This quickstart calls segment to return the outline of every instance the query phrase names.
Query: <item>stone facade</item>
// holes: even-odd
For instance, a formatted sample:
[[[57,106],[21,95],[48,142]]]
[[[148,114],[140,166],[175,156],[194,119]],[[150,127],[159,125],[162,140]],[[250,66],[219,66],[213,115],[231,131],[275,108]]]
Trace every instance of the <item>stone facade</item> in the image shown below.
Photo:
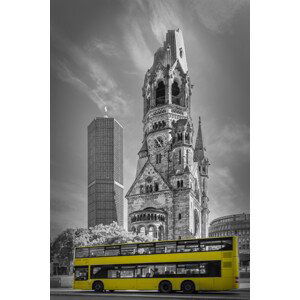
[[[154,56],[154,62],[151,68],[146,72],[143,89],[144,110],[143,123],[143,140],[138,159],[136,177],[126,196],[128,203],[128,230],[150,234],[157,239],[178,239],[186,237],[203,237],[207,236],[208,208],[207,185],[209,162],[205,155],[205,150],[203,143],[200,117],[197,137],[194,136],[194,128],[190,113],[191,107],[192,86],[189,77],[183,38],[181,30],[168,30],[163,47],[158,49]]]

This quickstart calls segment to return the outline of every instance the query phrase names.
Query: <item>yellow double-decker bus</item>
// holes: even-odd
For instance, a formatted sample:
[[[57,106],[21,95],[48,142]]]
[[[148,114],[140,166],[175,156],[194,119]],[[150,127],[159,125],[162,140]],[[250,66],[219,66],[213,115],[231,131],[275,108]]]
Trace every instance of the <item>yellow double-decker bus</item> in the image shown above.
[[[195,239],[151,242],[93,246],[89,247],[79,247],[75,249],[73,289],[92,290],[98,292],[120,290],[157,290],[163,293],[168,293],[174,291],[181,291],[188,293],[205,290],[229,290],[238,288],[239,273],[238,248],[237,237]]]

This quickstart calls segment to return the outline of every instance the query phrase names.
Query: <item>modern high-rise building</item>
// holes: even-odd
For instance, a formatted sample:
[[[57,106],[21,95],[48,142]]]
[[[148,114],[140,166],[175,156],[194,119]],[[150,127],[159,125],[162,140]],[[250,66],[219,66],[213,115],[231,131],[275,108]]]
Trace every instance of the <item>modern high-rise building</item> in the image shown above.
[[[98,117],[93,120],[88,127],[88,227],[100,224],[108,225],[114,221],[117,221],[119,225],[124,226],[123,173],[123,128],[117,120],[113,118],[103,117]]]
[[[152,67],[146,72],[143,89],[143,101],[144,105],[143,122],[143,136],[141,149],[138,153],[138,160],[136,177],[126,196],[128,203],[128,222],[130,231],[148,234],[159,240],[166,239],[178,239],[188,237],[206,237],[209,211],[208,206],[207,185],[209,161],[206,155],[202,134],[201,121],[199,117],[198,131],[196,135],[191,116],[191,104],[192,86],[189,75],[183,36],[181,30],[168,30],[163,46],[156,51]]]

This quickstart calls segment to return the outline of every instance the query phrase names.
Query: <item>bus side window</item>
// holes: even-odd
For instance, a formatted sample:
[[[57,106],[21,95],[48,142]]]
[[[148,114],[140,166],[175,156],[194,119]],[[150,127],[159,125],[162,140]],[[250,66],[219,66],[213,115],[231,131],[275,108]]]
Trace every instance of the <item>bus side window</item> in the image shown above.
[[[108,270],[108,278],[120,278],[120,272],[118,268],[116,267],[117,268]]]
[[[185,252],[198,252],[199,250],[199,244],[198,240],[190,240],[192,241],[187,241],[183,242],[185,243]]]
[[[232,250],[232,240],[227,239],[223,239],[225,240],[222,240],[222,250]]]
[[[122,245],[121,248],[121,255],[135,255],[137,251],[137,245],[133,245],[135,244],[131,245]]]
[[[217,261],[213,262],[208,262],[207,265],[207,271],[208,277],[221,277],[221,265],[220,261]]]
[[[200,273],[199,268],[199,264],[197,264],[187,263],[186,266],[186,273],[188,276],[195,275]]]
[[[121,272],[117,273],[121,275],[118,277],[125,278],[133,278],[134,276],[134,269],[124,269],[126,270],[121,270]]]
[[[120,255],[120,246],[106,246],[105,249],[105,256],[116,256]]]
[[[201,251],[218,251],[222,250],[222,241],[220,240],[210,240],[206,241],[200,241],[200,247]]]
[[[178,241],[177,244],[177,252],[190,252],[199,251],[199,245],[198,240],[192,240],[188,241]]]
[[[105,252],[104,247],[96,247],[94,248],[90,248],[90,257],[98,257],[105,256]]]
[[[81,266],[79,267],[75,267],[75,276],[74,274],[75,281],[80,281],[87,280],[88,278],[88,267],[86,266]]]
[[[139,278],[143,277],[141,278],[153,277],[154,272],[154,265],[138,265],[136,270],[135,271],[135,277]]]
[[[75,251],[75,258],[88,258],[89,256],[89,248],[76,248]]]
[[[170,243],[166,243],[165,252],[166,253],[176,253],[176,243],[174,242],[168,242]]]
[[[156,246],[156,250],[155,248],[156,254],[161,254],[165,253],[165,246],[157,243]]]
[[[107,278],[108,276],[108,271],[109,267],[104,265],[100,266],[92,266],[91,269],[91,277],[92,279],[97,278]]]
[[[176,272],[176,265],[174,264],[158,264],[160,265],[155,265],[155,273],[156,277],[164,277],[164,275],[168,275],[175,274]]]
[[[138,254],[154,254],[155,252],[155,245],[153,244],[141,244],[139,245],[138,246]]]

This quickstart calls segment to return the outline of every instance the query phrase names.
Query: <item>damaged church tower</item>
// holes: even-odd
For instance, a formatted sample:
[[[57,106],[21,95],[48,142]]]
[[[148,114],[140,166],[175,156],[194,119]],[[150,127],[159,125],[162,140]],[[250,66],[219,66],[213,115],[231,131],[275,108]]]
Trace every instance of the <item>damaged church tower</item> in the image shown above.
[[[136,177],[126,196],[128,203],[128,231],[148,234],[159,240],[178,239],[189,237],[206,237],[209,211],[208,207],[207,186],[209,159],[207,159],[203,142],[200,117],[197,136],[195,136],[193,123],[191,117],[191,102],[192,88],[188,72],[184,43],[181,29],[167,31],[165,44],[155,52],[153,66],[146,72],[143,89],[144,110],[143,123],[143,140],[141,149],[138,153],[139,157],[137,167]]]

